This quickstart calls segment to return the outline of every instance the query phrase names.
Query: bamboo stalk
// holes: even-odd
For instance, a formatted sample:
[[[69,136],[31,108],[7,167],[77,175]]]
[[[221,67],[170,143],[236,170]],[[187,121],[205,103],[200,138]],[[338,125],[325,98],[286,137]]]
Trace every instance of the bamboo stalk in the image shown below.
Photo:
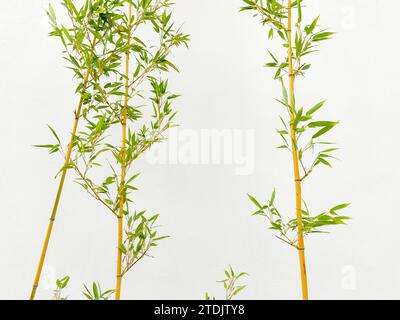
[[[59,203],[61,196],[66,176],[67,171],[66,167],[70,162],[73,145],[76,133],[83,104],[83,98],[81,97],[77,110],[75,112],[75,118],[72,132],[66,155],[64,166],[55,200],[49,222],[43,246],[33,285],[30,296],[30,300],[34,300],[39,283],[43,266],[47,251],[53,227],[55,221]],[[90,70],[88,69],[84,77],[84,88],[86,88],[89,78]]]
[[[129,5],[128,26],[128,37],[127,41],[128,47],[126,54],[125,65],[125,94],[123,111],[122,130],[122,143],[121,156],[122,160],[121,169],[121,182],[119,200],[118,227],[118,238],[117,259],[116,288],[115,299],[120,300],[121,293],[122,271],[122,253],[121,249],[123,242],[123,209],[125,201],[125,194],[124,196],[125,188],[126,164],[126,145],[127,109],[129,98],[129,70],[130,54],[131,30],[132,4]]]
[[[304,300],[308,300],[308,289],[306,267],[305,252],[302,217],[302,189],[299,165],[299,157],[297,145],[297,138],[294,121],[295,119],[294,91],[295,87],[295,76],[293,68],[292,30],[292,1],[288,0],[288,23],[287,27],[288,43],[288,53],[289,75],[290,115],[291,121],[290,131],[292,143],[292,152],[294,171],[296,198],[296,212],[298,228],[298,251],[300,266],[302,294]]]

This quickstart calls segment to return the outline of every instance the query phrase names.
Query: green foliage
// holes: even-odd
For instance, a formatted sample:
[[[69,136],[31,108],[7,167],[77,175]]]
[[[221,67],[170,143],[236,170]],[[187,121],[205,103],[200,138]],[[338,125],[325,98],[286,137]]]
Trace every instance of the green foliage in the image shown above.
[[[299,153],[302,157],[306,152],[310,151],[314,152],[317,147],[327,142],[318,140],[336,126],[339,122],[335,121],[315,120],[314,116],[324,105],[326,101],[322,101],[313,106],[308,108],[304,107],[290,106],[288,102],[288,94],[283,80],[285,76],[289,76],[289,64],[287,55],[280,59],[278,55],[268,52],[268,57],[273,59],[265,64],[267,67],[275,69],[274,78],[280,81],[282,86],[283,98],[277,100],[284,108],[286,112],[294,113],[294,126],[297,137],[294,147],[298,149]],[[293,45],[294,77],[304,76],[306,71],[310,69],[311,64],[302,60],[310,54],[317,51],[317,47],[320,42],[329,39],[335,33],[326,31],[318,26],[319,17],[316,17],[311,23],[307,24],[303,27],[302,14],[302,3],[305,1],[293,1],[292,8],[297,9],[298,17],[295,27],[294,43]],[[287,17],[287,8],[282,1],[274,0],[244,0],[246,5],[240,10],[244,11],[251,10],[256,12],[255,16],[261,18],[261,23],[268,28],[270,38],[277,34],[282,43],[283,50],[286,54],[288,45],[288,31],[285,24]],[[336,150],[322,150],[315,158],[307,169],[303,165],[304,173],[307,176],[318,164],[331,165],[326,159],[332,157],[328,154]],[[285,143],[278,148],[291,150],[290,127],[292,123],[289,121],[284,121],[281,116],[283,128],[276,131],[282,138]]]
[[[246,285],[238,285],[237,282],[242,278],[245,276],[248,276],[248,274],[244,272],[236,273],[230,265],[228,269],[224,271],[225,275],[225,279],[218,281],[218,282],[222,283],[225,291],[225,300],[231,300],[237,295],[244,289],[246,288]],[[205,297],[206,300],[216,300],[216,298],[215,297],[211,297],[208,292],[206,292]]]
[[[134,265],[147,255],[148,251],[153,247],[157,246],[158,242],[169,237],[167,236],[162,236],[158,235],[156,223],[159,215],[154,215],[148,219],[145,215],[145,211],[140,212],[136,212],[131,215],[126,215],[126,221],[127,219],[125,234],[126,232],[126,237],[121,249],[123,256],[123,264],[122,275],[126,274]]]
[[[85,291],[82,292],[87,299],[90,300],[108,300],[115,291],[116,290],[108,290],[103,292],[101,288],[99,283],[93,282],[90,290],[84,283],[84,286],[83,284]],[[70,278],[69,276],[65,276],[65,277],[56,280],[56,288],[53,293],[53,300],[68,300],[66,299],[68,298],[63,296],[63,291],[67,286],[69,282]]]
[[[53,293],[53,300],[68,300],[66,299],[68,298],[63,296],[63,291],[67,286],[69,282],[70,278],[69,276],[65,276],[65,277],[56,280],[56,288]]]
[[[308,106],[300,106],[293,95],[294,104],[290,105],[289,95],[285,83],[284,78],[304,76],[311,67],[309,62],[303,61],[312,53],[318,51],[318,45],[323,41],[330,39],[334,33],[319,26],[319,17],[315,18],[308,23],[304,23],[302,12],[305,0],[297,0],[292,2],[291,11],[298,13],[293,30],[287,30],[288,9],[285,1],[271,0],[243,0],[245,4],[240,11],[253,11],[255,17],[259,18],[268,31],[268,38],[273,39],[276,35],[282,46],[284,55],[280,56],[271,52],[267,55],[270,60],[265,66],[274,70],[274,79],[280,81],[282,88],[282,98],[277,100],[289,117],[280,117],[282,128],[276,130],[284,143],[277,147],[296,154],[302,171],[300,175],[300,182],[304,181],[313,172],[315,168],[321,166],[332,167],[332,160],[336,159],[334,155],[338,148],[332,147],[333,143],[326,141],[325,137],[340,122],[334,121],[317,119],[316,116],[325,105],[325,101],[321,101],[313,105]],[[269,221],[272,229],[279,232],[279,238],[293,246],[297,247],[297,234],[288,236],[291,232],[296,231],[298,223],[296,219],[285,222],[274,204],[275,195],[274,191],[267,205],[262,205],[254,197],[249,195],[250,200],[256,205],[258,210],[255,214],[263,216]],[[328,226],[344,224],[348,217],[339,215],[335,212],[348,206],[347,204],[338,206],[328,211],[312,216],[308,210],[303,210],[303,226],[305,234],[321,232],[320,228]],[[290,39],[289,35],[294,33],[292,40],[292,51],[293,71],[292,75],[289,67],[288,44]]]
[[[76,182],[92,197],[117,218],[121,193],[124,197],[124,215],[127,221],[124,243],[120,249],[124,255],[124,274],[143,257],[147,255],[148,250],[164,238],[157,236],[155,223],[158,216],[146,217],[145,211],[138,213],[134,207],[133,193],[138,189],[134,183],[139,174],[130,172],[133,163],[156,143],[163,141],[165,132],[175,124],[173,120],[176,114],[172,104],[179,95],[170,91],[167,76],[170,71],[179,71],[171,57],[173,50],[181,46],[188,46],[189,37],[176,28],[172,18],[171,8],[172,2],[168,0],[88,0],[81,2],[69,0],[63,0],[62,4],[67,12],[69,19],[68,25],[59,22],[54,9],[49,5],[48,15],[52,29],[50,35],[59,38],[64,48],[64,58],[77,80],[76,93],[80,95],[83,108],[80,118],[80,128],[83,121],[83,127],[75,136],[70,164],[62,167],[60,171],[72,169],[77,175]],[[121,139],[116,140],[112,132],[124,125],[124,109],[125,99],[127,99],[127,123],[128,131],[126,139],[125,167],[128,177],[122,182],[120,171],[123,150]],[[64,159],[66,155],[55,130],[49,127],[57,142],[37,146],[49,149],[50,153],[60,153]],[[129,53],[131,62],[128,86],[125,88],[125,56]],[[132,18],[128,16],[127,9],[131,3],[133,9]],[[107,168],[109,172],[104,174],[105,170],[99,167]]]
[[[115,291],[116,290],[108,290],[103,292],[101,288],[99,283],[94,282],[92,283],[92,287],[90,290],[84,283],[84,287],[85,291],[82,292],[87,299],[90,300],[108,300]]]
[[[298,224],[297,219],[292,219],[286,222],[275,205],[275,200],[276,192],[274,190],[267,204],[261,205],[259,201],[252,196],[248,195],[249,198],[257,208],[253,215],[264,217],[270,225],[270,229],[278,232],[279,234],[277,237],[281,240],[297,248],[298,248],[298,233],[297,235]],[[320,229],[322,228],[337,225],[342,225],[350,218],[339,214],[338,211],[346,208],[351,204],[341,204],[334,207],[329,210],[313,216],[310,212],[305,202],[303,202],[304,209],[302,211],[303,214],[302,219],[303,229],[304,235],[315,233],[325,233],[327,232]]]

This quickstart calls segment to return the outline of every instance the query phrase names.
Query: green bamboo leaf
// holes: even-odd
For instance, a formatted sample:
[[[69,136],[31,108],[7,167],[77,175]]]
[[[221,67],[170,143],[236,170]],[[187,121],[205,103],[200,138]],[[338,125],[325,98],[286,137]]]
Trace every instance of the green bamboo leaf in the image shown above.
[[[73,41],[73,39],[68,30],[63,26],[62,25],[61,29],[64,34],[66,37],[70,42],[71,44]]]
[[[120,250],[123,254],[127,254],[127,250],[124,244],[121,244],[119,248]]]
[[[274,202],[276,195],[276,190],[274,189],[269,202],[269,206],[271,206],[275,203]]]
[[[56,15],[53,8],[49,2],[49,11],[48,9],[49,16],[53,23],[57,22],[56,21]]]
[[[335,127],[336,123],[332,125],[328,125],[323,128],[313,135],[312,138],[315,139],[323,135]]]
[[[263,208],[260,204],[254,197],[249,194],[247,194],[247,195],[252,202],[260,209],[264,209]]]
[[[288,94],[282,78],[280,79],[282,90],[283,100],[287,106],[288,104],[289,106],[288,98]]]
[[[341,210],[350,206],[351,204],[349,203],[344,204],[338,205],[334,207],[330,210],[332,212],[336,211]]]
[[[61,143],[61,142],[58,136],[53,128],[49,125],[47,125],[48,127],[51,131],[54,136],[59,143],[60,145]]]
[[[315,34],[312,39],[312,41],[317,42],[321,41],[328,40],[332,37],[331,36],[335,34],[335,32],[321,32],[316,34]]]
[[[305,30],[307,35],[308,35],[312,34],[314,30],[317,25],[319,18],[319,16],[315,18],[311,24],[311,25],[306,27]]]
[[[325,127],[329,126],[333,126],[337,124],[338,124],[338,122],[328,121],[316,121],[308,124],[309,129],[310,128]]]
[[[96,283],[94,281],[92,286],[93,290],[93,295],[96,301],[97,299],[98,301],[99,296],[100,298],[99,293],[99,289]]]
[[[313,114],[317,111],[324,105],[326,101],[324,101],[326,100],[322,101],[318,103],[309,110],[307,111],[307,115],[311,115]]]

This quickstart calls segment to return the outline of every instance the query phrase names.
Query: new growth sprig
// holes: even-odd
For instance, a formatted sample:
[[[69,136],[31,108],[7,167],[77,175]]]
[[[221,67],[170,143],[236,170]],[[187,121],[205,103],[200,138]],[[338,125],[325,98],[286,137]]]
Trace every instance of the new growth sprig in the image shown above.
[[[243,290],[246,288],[246,285],[239,285],[238,282],[244,277],[249,275],[245,272],[236,273],[234,270],[230,265],[228,269],[224,271],[226,277],[222,280],[217,281],[223,284],[224,289],[225,293],[225,300],[231,300]],[[216,298],[215,297],[211,297],[208,292],[206,292],[205,297],[206,300],[216,300]]]
[[[308,208],[302,196],[302,186],[305,179],[309,177],[316,167],[323,165],[331,167],[331,160],[336,159],[333,155],[338,149],[325,139],[325,135],[340,122],[316,119],[316,115],[324,105],[326,101],[320,101],[309,107],[303,106],[295,100],[295,80],[306,73],[312,65],[304,60],[312,53],[317,51],[320,43],[331,38],[334,33],[319,26],[319,17],[314,18],[310,23],[303,23],[303,0],[243,0],[246,4],[240,11],[253,11],[255,16],[261,20],[262,25],[268,29],[268,39],[278,38],[282,45],[282,51],[279,55],[268,52],[270,60],[265,66],[274,69],[274,79],[280,82],[282,87],[282,98],[276,100],[282,106],[285,113],[280,118],[282,128],[276,130],[284,143],[277,148],[288,150],[293,161],[296,211],[296,218],[286,221],[275,205],[275,189],[267,204],[261,204],[255,197],[248,195],[250,199],[257,207],[255,214],[265,217],[270,224],[272,229],[278,232],[278,238],[297,249],[299,257],[303,299],[308,299],[308,289],[306,269],[304,237],[309,234],[323,232],[321,228],[329,226],[344,224],[348,217],[338,213],[350,204],[341,204],[314,216]],[[297,19],[293,21],[296,13]]]
[[[155,143],[163,141],[165,131],[174,125],[173,120],[176,113],[172,107],[172,103],[179,95],[169,92],[166,76],[170,70],[178,70],[169,57],[174,48],[184,45],[188,46],[189,37],[174,26],[170,9],[172,3],[168,0],[110,0],[86,1],[82,8],[77,8],[72,0],[66,0],[62,3],[67,9],[71,24],[68,28],[61,25],[57,22],[54,11],[51,6],[48,13],[53,29],[51,35],[59,37],[65,48],[65,58],[77,78],[85,80],[77,86],[76,92],[81,95],[81,106],[75,113],[75,128],[79,120],[84,121],[84,129],[75,131],[67,152],[63,149],[55,129],[51,129],[56,139],[56,144],[41,145],[53,153],[58,151],[66,161],[60,172],[64,178],[67,170],[74,170],[77,176],[76,182],[94,199],[116,218],[118,227],[116,287],[115,289],[116,299],[120,299],[122,278],[139,261],[146,256],[149,249],[166,236],[158,236],[156,223],[158,215],[147,216],[146,212],[133,207],[133,192],[138,188],[133,184],[139,173],[131,173],[134,162]],[[122,131],[119,137],[114,134],[118,128]],[[148,36],[148,30],[152,30],[152,35]]]
[[[283,216],[275,206],[275,190],[274,190],[267,204],[261,205],[253,196],[249,195],[248,196],[258,209],[253,215],[257,215],[266,218],[270,225],[269,229],[275,230],[279,233],[276,237],[297,249],[300,249],[298,245],[298,222],[296,218],[285,221],[284,214]],[[349,206],[349,204],[342,204],[334,207],[327,211],[314,216],[311,215],[306,203],[303,200],[302,219],[302,224],[304,236],[314,233],[328,233],[321,228],[328,226],[345,224],[345,220],[349,220],[349,217],[340,215],[339,211]]]
[[[103,291],[99,283],[93,282],[91,288],[83,284],[84,290],[82,293],[87,300],[109,300],[111,296],[116,290],[111,290]],[[68,298],[63,295],[63,290],[68,286],[70,279],[69,275],[64,277],[56,280],[56,288],[53,293],[53,300],[67,300]]]
[[[69,282],[70,278],[69,276],[65,276],[65,277],[56,280],[56,288],[53,292],[53,296],[52,299],[55,300],[67,300],[67,297],[63,296],[63,291],[67,286]]]

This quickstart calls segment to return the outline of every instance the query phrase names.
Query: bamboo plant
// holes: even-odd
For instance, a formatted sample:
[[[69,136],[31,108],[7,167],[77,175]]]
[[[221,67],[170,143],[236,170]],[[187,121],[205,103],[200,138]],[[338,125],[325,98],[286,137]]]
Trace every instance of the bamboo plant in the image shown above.
[[[52,300],[67,300],[67,297],[63,295],[63,291],[67,286],[69,282],[70,278],[69,276],[65,276],[65,277],[56,280],[56,288],[53,292],[53,295]]]
[[[52,130],[57,139],[57,144],[44,145],[51,153],[59,151],[66,160],[62,172],[72,169],[77,175],[76,181],[93,198],[115,217],[118,232],[115,298],[120,300],[122,278],[165,236],[158,236],[157,224],[158,215],[148,216],[145,211],[134,208],[132,194],[137,188],[132,184],[140,173],[131,173],[134,162],[155,143],[163,141],[165,131],[174,125],[173,120],[176,113],[172,108],[172,102],[179,96],[168,91],[168,80],[164,79],[170,70],[179,70],[169,59],[172,50],[182,44],[187,46],[189,37],[174,26],[170,9],[172,3],[168,0],[88,0],[81,9],[77,9],[72,1],[65,0],[64,4],[72,21],[72,27],[68,28],[58,25],[52,9],[50,15],[55,35],[59,37],[64,44],[76,47],[79,42],[79,28],[85,28],[93,22],[93,35],[100,44],[93,52],[85,52],[91,64],[89,70],[88,84],[82,94],[83,106],[80,118],[84,120],[84,128],[74,135],[71,151],[72,156],[67,160],[56,133]],[[71,67],[79,76],[87,63],[70,56]],[[86,7],[98,10],[97,20],[88,14]]]
[[[306,71],[310,69],[311,65],[304,61],[312,53],[316,51],[320,43],[331,38],[334,33],[318,26],[319,17],[314,18],[310,23],[303,23],[304,0],[243,0],[245,4],[240,11],[253,11],[267,29],[269,39],[278,38],[282,45],[282,52],[278,54],[268,53],[272,60],[265,65],[275,70],[274,79],[280,82],[282,87],[282,98],[276,101],[283,106],[285,113],[280,119],[283,127],[277,131],[284,143],[277,148],[288,150],[292,159],[294,176],[295,204],[295,219],[286,220],[275,205],[275,189],[266,205],[262,204],[255,197],[248,195],[257,208],[255,214],[266,218],[270,225],[270,229],[278,232],[277,237],[297,250],[299,258],[302,294],[303,299],[308,300],[308,289],[304,237],[310,234],[323,232],[321,228],[329,226],[344,224],[349,217],[342,215],[338,212],[350,205],[346,203],[335,206],[329,210],[316,215],[311,213],[303,197],[302,191],[303,183],[317,167],[324,166],[331,167],[331,160],[335,158],[333,153],[338,150],[331,142],[327,142],[324,138],[339,122],[315,119],[316,114],[324,105],[326,101],[321,101],[310,107],[301,107],[295,96],[295,85],[298,78],[305,75]]]
[[[111,290],[103,291],[99,283],[97,282],[93,282],[91,288],[83,284],[84,290],[82,293],[87,300],[109,300],[115,291],[116,290]],[[68,300],[68,296],[64,296],[64,289],[68,286],[70,279],[69,275],[64,277],[56,280],[56,288],[53,292],[52,300]]]
[[[64,151],[60,139],[53,128],[49,127],[52,133],[57,140],[57,144],[36,145],[40,147],[48,148],[50,153],[62,152],[64,163],[59,172],[61,176],[43,245],[30,296],[31,300],[35,298],[37,288],[39,284],[40,278],[59,205],[68,168],[69,168],[79,122],[82,116],[82,108],[89,103],[90,93],[89,92],[92,86],[90,79],[99,79],[110,71],[106,67],[115,60],[115,56],[110,52],[105,54],[104,49],[109,47],[113,40],[113,34],[109,24],[105,23],[105,12],[112,12],[119,5],[114,1],[87,1],[78,10],[71,0],[64,0],[60,2],[65,8],[68,14],[70,21],[66,24],[60,24],[57,20],[55,12],[51,4],[47,13],[52,29],[50,36],[59,38],[64,48],[64,58],[68,63],[68,68],[73,71],[74,76],[77,80],[76,92],[80,97],[78,105],[74,112],[74,117],[73,126],[69,143]]]
[[[223,284],[224,289],[225,293],[225,300],[226,300],[230,301],[242,291],[246,288],[246,285],[239,285],[238,282],[244,277],[249,275],[245,272],[236,273],[234,270],[230,265],[228,269],[224,271],[225,277],[224,279],[218,281],[218,282]],[[217,299],[213,296],[209,296],[211,295],[207,292],[206,291],[205,298],[207,300],[215,300]]]

